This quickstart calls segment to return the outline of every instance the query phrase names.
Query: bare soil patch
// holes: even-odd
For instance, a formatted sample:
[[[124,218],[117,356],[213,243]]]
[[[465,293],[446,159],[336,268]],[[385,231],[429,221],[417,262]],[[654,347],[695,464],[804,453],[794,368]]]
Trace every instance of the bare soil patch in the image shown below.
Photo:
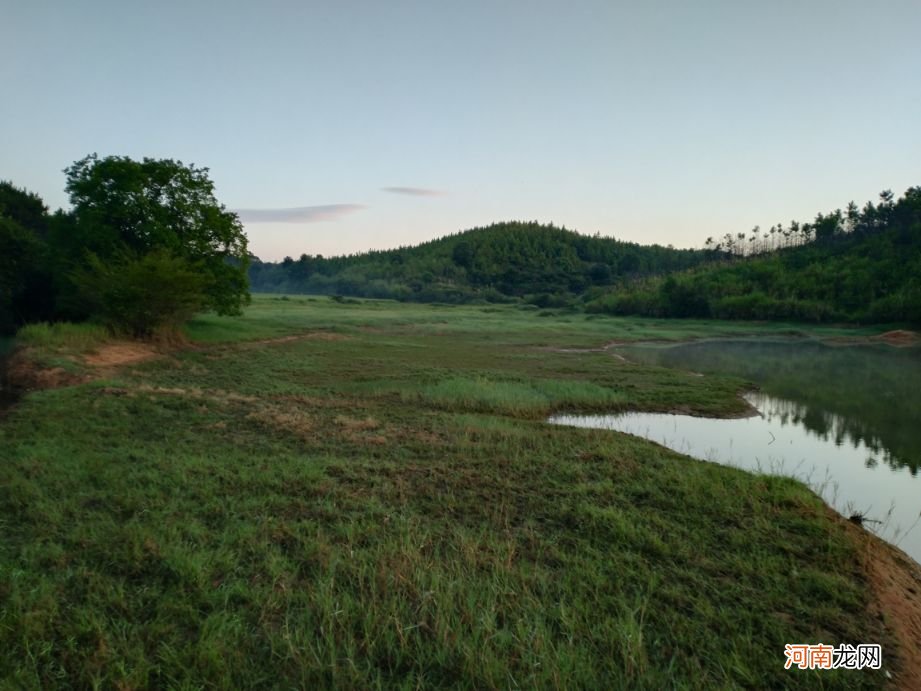
[[[83,361],[88,365],[95,367],[117,367],[122,365],[139,363],[156,357],[160,354],[152,345],[141,342],[112,342],[102,346],[94,352],[84,356]]]
[[[872,340],[881,341],[894,346],[909,346],[916,345],[921,341],[921,337],[917,332],[906,330],[893,330],[871,337]]]
[[[9,359],[6,375],[7,380],[11,389],[22,391],[50,389],[76,384],[86,381],[88,377],[69,372],[61,367],[45,368],[33,361],[26,350],[20,350]]]

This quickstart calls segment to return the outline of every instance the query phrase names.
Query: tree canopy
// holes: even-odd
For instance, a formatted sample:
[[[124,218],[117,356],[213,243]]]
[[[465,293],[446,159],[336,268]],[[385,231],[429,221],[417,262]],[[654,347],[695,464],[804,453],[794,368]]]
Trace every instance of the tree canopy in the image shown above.
[[[153,251],[166,252],[184,261],[202,276],[202,307],[224,314],[238,313],[248,297],[246,271],[248,264],[247,240],[239,219],[216,200],[207,168],[200,168],[170,159],[143,158],[142,162],[119,156],[100,158],[94,154],[78,161],[65,170],[67,178],[66,189],[70,196],[74,221],[71,236],[61,244],[76,244],[78,248],[103,260],[128,253],[140,258]]]

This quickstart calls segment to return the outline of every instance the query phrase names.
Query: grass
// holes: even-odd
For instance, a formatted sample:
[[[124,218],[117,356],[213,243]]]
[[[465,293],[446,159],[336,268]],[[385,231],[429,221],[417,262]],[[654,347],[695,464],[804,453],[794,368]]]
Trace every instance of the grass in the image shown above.
[[[665,330],[669,338],[761,332],[762,326],[549,316],[518,309],[405,305],[369,301],[340,305],[325,299],[259,297],[242,318],[199,317],[187,330],[196,345],[159,359],[124,368],[111,378],[27,395],[0,425],[0,686],[15,688],[666,688],[879,688],[880,672],[784,672],[784,642],[858,643],[888,642],[867,609],[867,594],[851,544],[812,493],[798,482],[697,462],[623,434],[549,426],[541,420],[548,410],[633,408],[734,414],[743,381],[624,363],[603,352],[557,352]]]
[[[29,346],[52,350],[66,350],[72,352],[85,352],[109,340],[110,336],[104,327],[92,324],[54,323],[37,323],[24,326],[16,333],[16,342],[24,346]]]
[[[459,409],[508,415],[533,416],[545,416],[559,407],[569,409],[585,408],[612,410],[623,404],[625,398],[613,390],[585,381],[560,381],[548,380],[524,381],[501,381],[480,376],[472,378],[450,377],[432,385],[420,387],[414,396],[419,400],[452,410]]]

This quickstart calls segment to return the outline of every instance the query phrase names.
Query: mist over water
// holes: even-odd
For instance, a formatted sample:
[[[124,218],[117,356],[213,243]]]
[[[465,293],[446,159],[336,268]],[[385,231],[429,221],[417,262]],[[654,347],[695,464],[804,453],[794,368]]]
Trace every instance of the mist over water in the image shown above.
[[[842,442],[862,443],[873,449],[881,461],[895,468],[907,467],[916,476],[921,468],[921,430],[919,424],[921,405],[921,347],[897,348],[885,345],[834,345],[803,339],[787,339],[778,341],[750,340],[705,341],[668,347],[646,346],[623,348],[616,351],[631,360],[703,373],[732,375],[753,383],[763,392],[799,405],[795,415],[804,427],[820,436],[828,435]]]
[[[669,346],[634,346],[617,350],[628,359],[703,373],[734,375],[757,385],[760,390],[744,396],[760,414],[743,419],[718,419],[666,414],[636,413],[602,416],[554,416],[549,420],[554,423],[615,430],[640,436],[691,456],[749,470],[791,476],[803,480],[843,515],[857,513],[882,522],[865,525],[921,562],[921,472],[921,427],[918,413],[921,409],[921,348],[898,349],[887,346],[835,346],[793,339],[785,341],[711,341]]]

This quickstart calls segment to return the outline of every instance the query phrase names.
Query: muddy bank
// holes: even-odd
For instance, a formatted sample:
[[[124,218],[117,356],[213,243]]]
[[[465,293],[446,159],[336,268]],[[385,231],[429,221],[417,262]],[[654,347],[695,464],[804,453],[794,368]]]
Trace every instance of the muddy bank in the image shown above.
[[[3,383],[3,393],[14,400],[27,391],[57,388],[78,383],[86,379],[67,371],[61,367],[43,367],[32,358],[28,348],[19,348],[12,352],[7,359],[2,371]]]
[[[876,336],[870,337],[870,339],[876,341],[899,347],[914,346],[921,343],[921,337],[917,332],[905,330],[895,330],[883,333]]]
[[[921,566],[903,551],[841,517],[830,513],[833,521],[849,534],[857,549],[861,568],[869,589],[871,612],[893,636],[897,645],[895,674],[888,688],[897,689],[921,689]]]

